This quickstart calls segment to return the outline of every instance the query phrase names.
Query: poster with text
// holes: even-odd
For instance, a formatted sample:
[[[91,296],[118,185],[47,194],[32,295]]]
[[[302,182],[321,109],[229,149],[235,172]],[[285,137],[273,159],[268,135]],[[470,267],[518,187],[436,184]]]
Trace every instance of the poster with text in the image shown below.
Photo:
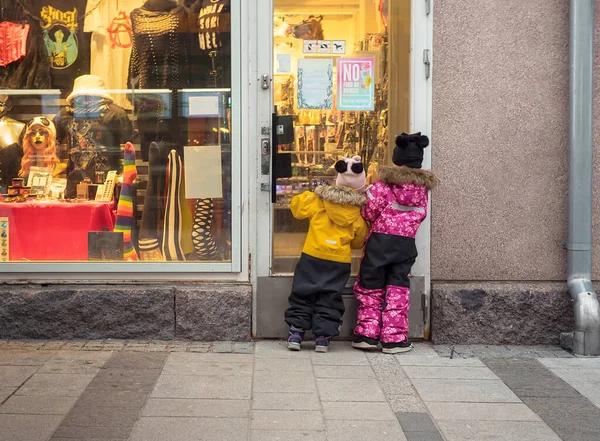
[[[374,94],[375,90],[374,83],[374,58],[339,58],[337,61],[337,106],[338,110],[354,111],[374,111]]]
[[[333,59],[314,58],[316,59],[302,59],[298,60],[298,109],[315,109],[328,110],[333,108]]]

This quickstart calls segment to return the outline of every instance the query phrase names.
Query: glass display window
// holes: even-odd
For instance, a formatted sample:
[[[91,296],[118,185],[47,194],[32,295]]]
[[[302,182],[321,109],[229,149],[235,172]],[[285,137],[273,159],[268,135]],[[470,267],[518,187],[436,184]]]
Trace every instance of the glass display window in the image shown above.
[[[336,174],[334,165],[342,157],[360,156],[366,170],[368,184],[375,181],[379,165],[390,165],[395,135],[410,131],[411,80],[410,76],[411,0],[324,0],[317,2],[297,2],[289,0],[275,0],[273,37],[274,55],[274,111],[279,116],[292,116],[294,136],[293,142],[277,146],[276,195],[273,211],[272,275],[292,274],[302,251],[309,221],[294,219],[288,206],[294,196],[322,185],[334,185]],[[352,265],[353,274],[357,273],[361,250],[354,250]]]
[[[99,268],[122,271],[156,271],[178,264],[177,271],[238,271],[240,266],[241,176],[239,82],[240,45],[232,44],[239,32],[239,0],[16,0],[4,9],[0,29],[10,50],[0,58],[0,271],[17,271],[11,263],[26,271],[29,264],[93,262]]]

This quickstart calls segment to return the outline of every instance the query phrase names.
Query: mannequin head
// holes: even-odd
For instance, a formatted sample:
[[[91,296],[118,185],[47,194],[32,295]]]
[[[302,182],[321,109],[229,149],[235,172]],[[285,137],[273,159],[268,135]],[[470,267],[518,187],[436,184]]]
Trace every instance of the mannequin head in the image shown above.
[[[7,101],[8,101],[8,96],[6,95],[0,95],[0,118],[4,116],[11,110],[11,106],[10,105]]]
[[[36,117],[28,123],[23,141],[23,155],[19,176],[24,177],[29,175],[30,168],[33,166],[39,166],[46,167],[53,170],[60,161],[56,154],[56,130],[54,125],[51,121],[44,117]]]

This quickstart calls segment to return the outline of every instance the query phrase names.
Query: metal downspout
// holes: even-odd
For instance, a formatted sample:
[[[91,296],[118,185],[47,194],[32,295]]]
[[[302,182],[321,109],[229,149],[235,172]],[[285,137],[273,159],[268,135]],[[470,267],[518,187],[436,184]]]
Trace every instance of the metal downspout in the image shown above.
[[[594,26],[594,0],[571,0],[570,7],[570,124],[569,147],[569,198],[568,253],[568,286],[572,297],[575,317],[575,326],[572,349],[575,354],[584,355],[600,355],[600,304],[591,282],[592,198],[593,146],[593,48]]]

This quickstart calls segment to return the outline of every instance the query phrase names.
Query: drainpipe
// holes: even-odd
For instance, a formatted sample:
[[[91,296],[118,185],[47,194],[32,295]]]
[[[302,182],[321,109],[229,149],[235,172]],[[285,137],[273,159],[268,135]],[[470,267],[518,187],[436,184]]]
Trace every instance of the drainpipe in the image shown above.
[[[600,355],[600,305],[591,281],[592,201],[593,143],[593,48],[594,26],[594,0],[571,0],[570,7],[570,124],[569,147],[569,218],[567,251],[568,249],[568,285],[573,301],[575,324],[572,346],[573,353],[580,355]]]

